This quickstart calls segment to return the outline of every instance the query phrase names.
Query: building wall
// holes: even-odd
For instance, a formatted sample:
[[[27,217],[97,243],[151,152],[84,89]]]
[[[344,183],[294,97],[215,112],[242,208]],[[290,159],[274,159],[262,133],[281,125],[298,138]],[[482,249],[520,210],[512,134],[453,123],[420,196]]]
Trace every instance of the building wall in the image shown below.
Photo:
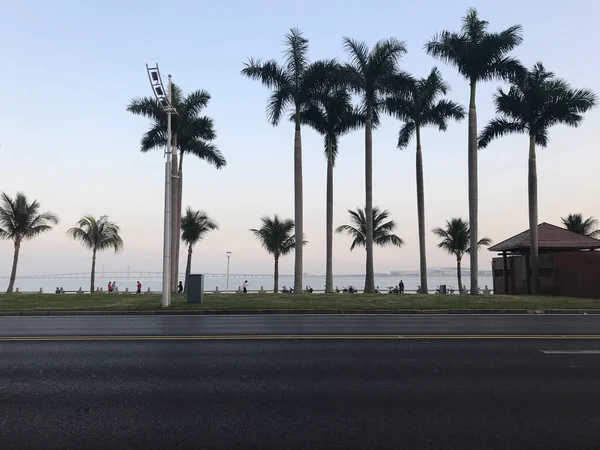
[[[582,251],[576,252],[543,253],[539,255],[539,293],[543,295],[557,295],[592,298],[600,298],[600,251]],[[526,256],[512,256],[507,258],[508,267],[509,289],[508,295],[527,295]],[[492,258],[492,265],[494,285],[494,294],[505,294],[503,275],[503,257]]]
[[[595,251],[591,252],[580,252],[558,253],[554,254],[555,258],[555,267],[557,284],[556,295],[572,296],[576,297],[595,298],[600,299],[600,251]]]

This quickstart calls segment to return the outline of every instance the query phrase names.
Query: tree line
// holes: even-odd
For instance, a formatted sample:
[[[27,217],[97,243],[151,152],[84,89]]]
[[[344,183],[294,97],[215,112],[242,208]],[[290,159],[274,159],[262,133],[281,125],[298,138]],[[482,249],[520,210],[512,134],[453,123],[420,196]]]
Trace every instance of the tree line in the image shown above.
[[[295,249],[294,292],[302,292],[303,260],[303,179],[301,129],[303,124],[310,126],[323,136],[327,161],[326,274],[326,292],[332,292],[333,188],[333,171],[340,136],[356,128],[365,128],[365,204],[364,209],[366,262],[365,293],[375,292],[373,248],[375,244],[372,165],[373,159],[372,133],[379,123],[382,114],[389,114],[401,121],[397,147],[404,148],[414,137],[416,150],[417,203],[421,286],[427,291],[427,278],[424,192],[421,129],[425,126],[433,126],[444,132],[449,121],[468,117],[468,154],[469,248],[477,248],[480,241],[478,237],[478,148],[485,148],[492,140],[511,133],[526,134],[529,138],[528,178],[529,220],[531,247],[532,293],[538,293],[537,185],[536,146],[545,147],[548,143],[548,129],[559,123],[574,127],[582,123],[582,114],[598,103],[595,94],[587,89],[575,89],[538,62],[530,70],[510,53],[523,42],[521,25],[514,25],[499,32],[490,31],[488,22],[480,17],[475,9],[471,7],[463,18],[460,31],[440,31],[423,46],[426,53],[457,70],[470,85],[468,109],[455,102],[442,98],[449,90],[439,70],[435,67],[423,78],[416,77],[401,69],[399,62],[407,50],[403,42],[395,38],[380,40],[371,48],[364,42],[344,37],[343,46],[349,61],[341,62],[334,59],[309,62],[309,42],[299,29],[291,29],[284,39],[284,56],[282,61],[250,58],[240,73],[259,82],[272,90],[267,102],[267,118],[272,125],[278,125],[288,112],[294,124],[294,201]],[[478,133],[476,103],[477,84],[491,80],[509,83],[508,89],[499,88],[493,99],[497,116]],[[473,250],[470,254],[470,279],[471,293],[476,295],[478,286],[478,265],[477,252]],[[360,98],[358,105],[351,104],[352,93]]]
[[[50,211],[40,212],[41,206],[37,200],[29,201],[24,193],[18,192],[14,198],[3,192],[0,196],[0,239],[12,239],[14,247],[13,260],[7,293],[13,292],[17,273],[18,261],[22,243],[47,232],[59,223],[59,216]],[[83,246],[92,251],[92,257],[90,281],[90,292],[95,292],[95,272],[97,253],[104,250],[112,250],[117,253],[124,249],[120,226],[105,215],[96,218],[91,215],[85,215],[71,228],[66,232],[68,236],[80,242]],[[276,213],[273,217],[265,216],[261,218],[261,227],[250,230],[266,251],[274,256],[274,292],[278,293],[279,259],[295,250],[294,220],[281,218]],[[463,255],[470,252],[470,231],[469,224],[461,218],[451,218],[443,228],[433,228],[433,232],[440,240],[438,247],[456,257],[459,292],[463,292],[460,266]],[[204,211],[199,211],[188,207],[181,219],[181,241],[187,245],[186,281],[191,271],[193,248],[210,232],[219,229],[218,224]],[[400,248],[404,243],[402,239],[392,232],[398,227],[394,220],[389,220],[389,211],[374,207],[373,237],[375,244],[382,246],[392,245]],[[364,210],[358,207],[356,211],[348,210],[351,224],[339,226],[335,232],[347,234],[353,238],[350,249],[364,248],[366,244],[366,215]],[[600,238],[600,231],[597,220],[592,217],[584,219],[580,213],[567,215],[561,219],[565,228],[573,232],[595,238]],[[478,241],[478,246],[491,244],[490,238],[483,238]]]

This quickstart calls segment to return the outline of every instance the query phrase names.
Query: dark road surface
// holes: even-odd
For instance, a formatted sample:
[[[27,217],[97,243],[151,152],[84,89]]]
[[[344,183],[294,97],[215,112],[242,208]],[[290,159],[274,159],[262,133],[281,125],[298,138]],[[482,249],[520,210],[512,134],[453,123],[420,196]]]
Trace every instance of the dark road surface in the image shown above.
[[[133,316],[129,317],[93,316],[58,317],[0,317],[0,336],[164,336],[259,335],[392,335],[396,334],[417,335],[463,335],[467,334],[486,335],[600,335],[600,316],[595,315],[423,315],[261,315],[219,316]]]
[[[378,340],[350,339],[192,340],[93,340],[0,342],[0,449],[230,449],[237,448],[268,449],[599,449],[600,437],[600,339],[438,339],[435,333],[481,334],[503,330],[505,334],[600,334],[592,316],[528,317],[400,317],[390,321],[385,317],[312,317],[310,322],[303,317],[291,318],[260,317],[236,322],[230,317],[75,318],[12,318],[0,321],[2,336],[129,334],[141,336],[164,333],[176,335],[256,334],[341,333],[345,334],[402,333],[432,334],[431,338]]]

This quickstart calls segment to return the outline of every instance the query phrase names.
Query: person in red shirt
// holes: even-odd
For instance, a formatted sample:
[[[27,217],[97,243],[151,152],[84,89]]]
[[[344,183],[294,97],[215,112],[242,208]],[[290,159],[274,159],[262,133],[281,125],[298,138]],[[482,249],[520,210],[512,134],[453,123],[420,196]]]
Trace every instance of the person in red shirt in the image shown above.
[[[111,282],[109,280],[108,287],[108,291],[109,293],[113,292],[113,287]]]
[[[137,294],[141,294],[142,285],[140,281],[137,281]]]

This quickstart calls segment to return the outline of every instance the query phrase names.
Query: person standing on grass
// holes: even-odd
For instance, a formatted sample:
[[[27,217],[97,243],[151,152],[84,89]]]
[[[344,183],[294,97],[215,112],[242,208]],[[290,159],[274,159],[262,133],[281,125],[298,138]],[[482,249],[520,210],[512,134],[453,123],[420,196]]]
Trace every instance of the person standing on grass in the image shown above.
[[[244,295],[247,291],[248,282],[249,281],[245,280],[242,286],[243,290]]]
[[[137,288],[136,292],[137,294],[141,294],[142,286],[141,282],[139,281],[137,281]]]
[[[112,287],[111,291],[113,292],[117,292],[116,281],[113,281],[112,286]]]
[[[404,284],[402,279],[399,284],[399,293],[403,294],[404,292]]]
[[[182,281],[179,281],[178,288],[178,293],[181,294],[183,292],[184,288],[183,283],[182,285]]]
[[[113,285],[109,280],[108,285],[108,292],[111,293],[113,292]]]

